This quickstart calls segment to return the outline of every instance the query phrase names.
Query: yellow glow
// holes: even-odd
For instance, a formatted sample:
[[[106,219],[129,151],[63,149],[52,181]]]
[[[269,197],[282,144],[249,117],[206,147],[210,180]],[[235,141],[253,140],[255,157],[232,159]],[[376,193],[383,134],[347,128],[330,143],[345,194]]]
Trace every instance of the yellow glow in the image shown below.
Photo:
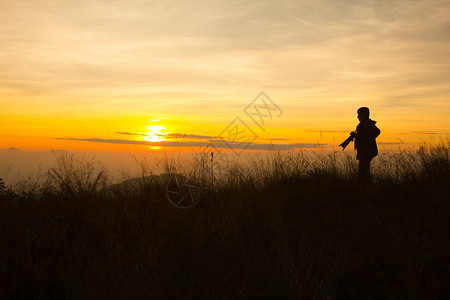
[[[240,0],[232,5],[222,1],[212,1],[204,11],[193,5],[170,5],[171,1],[162,1],[157,5],[150,5],[145,1],[125,1],[117,6],[105,1],[86,1],[81,7],[74,1],[63,1],[57,6],[52,0],[27,1],[26,8],[16,0],[3,0],[0,15],[5,29],[0,31],[2,46],[0,77],[0,150],[10,148],[47,150],[51,149],[117,151],[173,150],[194,151],[209,144],[209,137],[218,136],[238,115],[260,138],[254,143],[289,145],[297,143],[339,145],[357,125],[356,109],[367,105],[382,132],[377,142],[384,147],[397,147],[399,143],[416,143],[422,140],[446,138],[450,132],[448,117],[450,110],[448,83],[450,64],[448,53],[450,42],[445,37],[450,16],[450,6],[443,1],[390,1],[388,5],[367,1],[281,1],[253,1],[251,6]],[[266,123],[262,129],[244,111],[262,90],[284,111],[265,118]],[[260,108],[261,117],[271,112]],[[4,166],[0,153],[0,172]],[[163,33],[153,28],[164,28]],[[240,30],[243,21],[246,29]]]
[[[147,132],[145,137],[144,135],[144,139],[145,141],[154,142],[160,142],[166,140],[165,135],[168,134],[164,131],[167,129],[163,126],[159,125],[151,125],[153,126],[148,126],[146,127],[148,131]]]

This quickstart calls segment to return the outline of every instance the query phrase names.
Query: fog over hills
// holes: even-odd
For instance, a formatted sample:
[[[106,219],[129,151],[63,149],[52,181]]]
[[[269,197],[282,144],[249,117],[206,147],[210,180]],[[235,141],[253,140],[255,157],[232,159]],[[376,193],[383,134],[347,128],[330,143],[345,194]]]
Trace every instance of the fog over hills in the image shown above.
[[[117,175],[120,168],[133,167],[133,163],[132,156],[127,153],[109,153],[83,152],[70,152],[62,149],[47,151],[34,151],[22,150],[12,147],[11,148],[0,150],[0,177],[4,179],[6,183],[13,183],[22,178],[30,176],[39,176],[44,174],[47,170],[55,165],[56,159],[59,155],[74,155],[75,158],[88,160],[93,159],[97,160],[108,168],[112,175]]]
[[[61,149],[45,151],[37,151],[21,150],[14,147],[9,148],[0,150],[0,178],[3,178],[6,183],[13,184],[22,178],[27,177],[43,176],[49,168],[55,167],[56,162],[56,158],[61,155],[73,156],[76,160],[93,160],[106,167],[113,182],[120,182],[125,178],[139,177],[140,165],[143,163],[148,166],[153,174],[160,174],[156,167],[157,163],[166,157],[182,157],[191,154],[181,153],[161,153],[139,152],[118,152],[96,151],[69,151]]]

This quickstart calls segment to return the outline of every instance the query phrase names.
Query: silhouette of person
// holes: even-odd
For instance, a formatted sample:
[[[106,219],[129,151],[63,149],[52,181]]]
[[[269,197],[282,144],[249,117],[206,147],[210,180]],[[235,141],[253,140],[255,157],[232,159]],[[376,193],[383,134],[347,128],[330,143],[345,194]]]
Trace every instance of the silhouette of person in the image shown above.
[[[354,140],[354,146],[357,153],[357,159],[359,162],[359,178],[362,183],[367,184],[371,184],[370,163],[372,159],[378,155],[378,150],[376,140],[380,133],[380,129],[375,125],[376,121],[371,120],[369,117],[370,113],[368,107],[362,107],[357,110],[357,116],[360,122],[357,126],[355,131],[351,132],[348,139],[339,145],[345,149],[350,142]]]

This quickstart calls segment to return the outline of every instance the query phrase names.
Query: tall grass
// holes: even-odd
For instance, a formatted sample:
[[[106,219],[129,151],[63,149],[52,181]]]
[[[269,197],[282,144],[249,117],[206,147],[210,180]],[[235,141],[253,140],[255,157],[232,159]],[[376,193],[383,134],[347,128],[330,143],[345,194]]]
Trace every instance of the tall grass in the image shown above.
[[[48,179],[46,183],[47,187],[57,191],[61,195],[65,197],[89,197],[91,196],[100,189],[105,187],[108,180],[108,175],[107,170],[96,162],[95,158],[87,159],[77,159],[72,155],[64,153],[59,155],[55,155],[56,161],[56,165],[48,171]]]
[[[425,145],[417,151],[401,151],[391,155],[381,155],[373,161],[374,185],[369,188],[361,187],[357,179],[357,165],[353,156],[341,153],[311,155],[302,151],[272,152],[267,155],[254,155],[244,162],[219,165],[212,161],[209,153],[198,154],[189,161],[170,158],[153,164],[138,159],[141,169],[139,185],[127,184],[110,185],[107,171],[93,160],[78,160],[69,156],[58,156],[55,165],[41,181],[25,192],[9,187],[0,188],[0,269],[0,298],[89,299],[97,298],[178,299],[384,299],[388,298],[417,299],[444,299],[449,297],[450,267],[449,141]],[[165,183],[170,174],[181,174],[205,189],[200,204],[189,210],[181,210],[170,205],[166,198]]]

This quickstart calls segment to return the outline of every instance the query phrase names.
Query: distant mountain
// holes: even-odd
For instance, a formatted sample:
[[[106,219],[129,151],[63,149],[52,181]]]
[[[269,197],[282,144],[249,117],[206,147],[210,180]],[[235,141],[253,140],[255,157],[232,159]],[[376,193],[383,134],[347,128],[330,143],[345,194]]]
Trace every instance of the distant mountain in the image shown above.
[[[116,184],[111,185],[110,188],[117,189],[115,188],[122,189],[120,188],[131,189],[139,189],[143,187],[151,185],[164,186],[170,181],[174,179],[176,174],[178,180],[180,184],[184,183],[188,178],[180,174],[169,173],[165,173],[160,175],[151,175],[143,177],[137,177],[126,180]]]

